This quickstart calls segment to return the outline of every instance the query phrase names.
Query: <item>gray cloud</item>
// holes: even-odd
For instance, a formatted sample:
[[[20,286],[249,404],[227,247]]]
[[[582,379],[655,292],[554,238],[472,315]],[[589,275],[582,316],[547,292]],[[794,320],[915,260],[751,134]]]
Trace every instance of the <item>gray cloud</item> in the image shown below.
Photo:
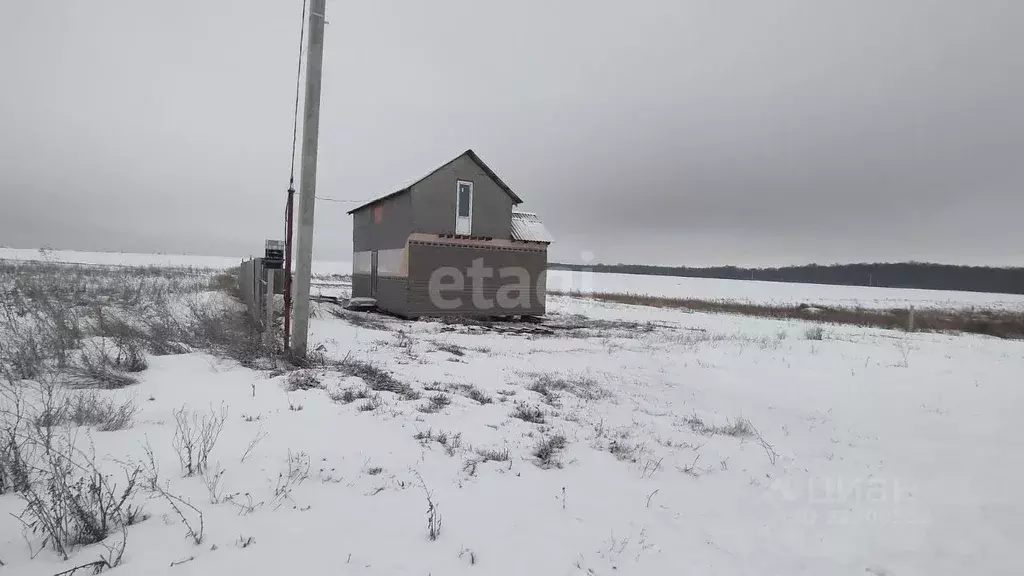
[[[378,0],[360,3],[329,1],[318,194],[335,198],[364,199],[394,190],[471,146],[543,217],[558,239],[552,257],[576,262],[588,251],[598,260],[674,264],[754,264],[907,259],[1022,265],[1024,156],[1024,41],[1013,27],[1024,18],[1024,6],[1016,1],[798,0],[723,2],[679,0],[516,2]],[[280,237],[289,158],[300,1],[185,0],[173,3],[47,1],[5,3],[0,9],[0,171],[3,175],[0,244],[245,255],[260,250],[264,237]],[[317,207],[316,258],[345,259],[350,251],[351,226],[343,204],[320,202]]]

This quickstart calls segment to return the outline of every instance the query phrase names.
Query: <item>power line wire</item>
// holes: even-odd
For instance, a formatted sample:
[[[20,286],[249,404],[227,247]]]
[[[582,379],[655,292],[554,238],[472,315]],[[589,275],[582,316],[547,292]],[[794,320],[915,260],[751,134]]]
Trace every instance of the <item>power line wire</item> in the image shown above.
[[[307,7],[307,0],[303,0],[302,19],[300,23],[300,39],[299,43],[295,101],[293,119],[293,140],[292,145],[289,187],[294,189],[295,171],[295,161],[297,146],[297,131],[299,112],[303,49],[305,32],[305,26]]]
[[[315,198],[319,200],[322,200],[330,202],[341,203],[363,203],[367,201],[362,200],[344,200],[325,197],[317,196]]]
[[[355,200],[348,200],[325,197],[320,196],[316,195],[318,196],[314,196],[317,200],[321,200],[331,202],[347,204],[360,204],[369,203],[375,199]],[[302,193],[296,192],[297,197]]]

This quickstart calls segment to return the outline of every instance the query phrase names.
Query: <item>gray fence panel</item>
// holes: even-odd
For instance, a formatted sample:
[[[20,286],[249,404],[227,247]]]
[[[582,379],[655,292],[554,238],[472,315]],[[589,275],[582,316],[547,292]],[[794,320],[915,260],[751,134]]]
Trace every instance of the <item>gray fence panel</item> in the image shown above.
[[[241,262],[238,279],[238,287],[241,297],[253,319],[261,323],[264,317],[263,310],[265,299],[265,291],[264,272],[261,257]]]

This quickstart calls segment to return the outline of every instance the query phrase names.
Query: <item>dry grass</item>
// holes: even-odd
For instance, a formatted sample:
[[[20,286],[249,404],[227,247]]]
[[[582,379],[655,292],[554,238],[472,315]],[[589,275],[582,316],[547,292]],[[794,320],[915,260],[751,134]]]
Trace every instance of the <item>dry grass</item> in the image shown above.
[[[457,451],[462,448],[462,434],[459,432],[440,431],[436,433],[431,429],[424,431],[418,431],[413,437],[425,445],[431,442],[435,442],[441,445],[449,456],[454,456]]]
[[[379,392],[388,392],[396,394],[405,400],[415,400],[420,397],[420,393],[405,382],[399,381],[389,372],[370,362],[349,358],[333,365],[333,369],[350,376],[356,376],[363,380],[370,389]]]
[[[337,389],[333,389],[329,392],[329,396],[333,401],[345,404],[349,404],[359,399],[366,399],[370,397],[371,393],[369,388],[362,387],[364,388],[347,388],[343,390]]]
[[[383,406],[383,402],[379,394],[373,394],[368,397],[364,403],[358,406],[358,410],[362,412],[367,412],[374,411],[378,409]]]
[[[78,364],[69,369],[72,384],[81,387],[89,387],[111,389],[123,388],[138,383],[137,379],[126,372],[130,371],[138,372],[145,369],[148,365],[143,357],[131,360],[129,364],[119,355],[115,357],[110,351],[104,348],[95,347],[84,350],[80,353]]]
[[[436,413],[451,404],[451,397],[441,392],[437,392],[429,397],[426,405],[420,407],[419,410],[424,413]]]
[[[147,356],[206,350],[252,366],[265,361],[277,351],[263,346],[260,332],[244,311],[210,290],[232,293],[236,285],[234,274],[186,268],[92,266],[41,262],[0,262],[0,492],[15,490],[21,494],[27,508],[15,517],[22,521],[26,536],[41,541],[66,560],[73,548],[99,542],[143,517],[132,502],[141,468],[127,464],[122,487],[112,485],[118,476],[99,472],[93,450],[77,448],[75,427],[90,426],[101,432],[129,429],[138,410],[131,398],[95,389],[115,389],[133,385],[150,364]],[[182,411],[174,411],[177,428],[172,443],[182,461],[185,475],[203,474],[226,414],[196,420]],[[83,567],[95,571],[116,567],[124,551],[124,539],[118,551],[105,544],[110,555]]]
[[[734,420],[730,421],[725,425],[710,425],[706,423],[697,414],[693,414],[684,418],[683,422],[687,424],[694,432],[705,435],[724,435],[742,438],[756,436],[756,430],[750,421],[743,417],[739,417]]]
[[[627,293],[604,293],[596,294],[575,292],[549,291],[549,295],[559,295],[633,305],[683,309],[701,312],[734,314],[779,319],[798,319],[899,330],[905,330],[908,324],[908,309],[873,309],[796,305],[757,304],[724,300],[709,300],[653,296]],[[914,310],[915,330],[930,331],[976,333],[1005,338],[1024,338],[1024,313],[993,309],[923,310]]]
[[[463,346],[450,342],[435,342],[434,344],[437,350],[445,352],[457,357],[465,356],[466,350]]]
[[[511,461],[510,449],[507,445],[499,449],[497,448],[491,448],[487,449],[481,448],[476,450],[476,454],[480,456],[480,462],[496,461],[503,462]]]
[[[540,394],[549,405],[559,406],[559,392],[566,392],[585,400],[597,400],[608,396],[608,392],[603,389],[594,378],[584,374],[545,374],[533,374],[534,381],[526,389]]]
[[[608,445],[608,450],[620,461],[637,463],[642,450],[642,445],[631,443],[627,441],[627,437],[619,437],[611,440]]]
[[[482,390],[476,386],[471,384],[455,383],[446,386],[445,389],[466,397],[480,404],[489,404],[493,402],[493,399]]]
[[[559,330],[561,334],[579,332],[578,336],[587,336],[586,332],[599,332],[603,333],[614,332],[623,332],[632,334],[643,333],[649,333],[666,326],[658,322],[646,321],[612,320],[592,318],[583,314],[571,314],[558,317],[555,322],[546,324]],[[566,294],[558,292],[548,292],[552,294]]]
[[[347,310],[343,308],[331,307],[328,310],[331,315],[354,326],[371,330],[386,331],[390,329],[388,324],[375,315],[370,313]]]
[[[824,336],[824,329],[820,326],[814,326],[806,329],[805,333],[805,339],[810,340],[819,341],[823,340]]]
[[[66,418],[72,423],[78,426],[94,426],[100,431],[113,431],[125,429],[131,427],[134,415],[139,411],[131,399],[119,402],[112,399],[103,397],[96,393],[81,393],[74,396],[68,407]]]
[[[565,435],[557,434],[552,436],[541,438],[534,447],[532,453],[536,460],[537,465],[543,468],[561,467],[561,463],[559,457],[560,452],[567,446],[567,440]]]
[[[287,377],[285,383],[285,389],[290,392],[320,388],[321,384],[319,376],[315,371],[304,369],[300,369],[290,373]]]
[[[63,370],[76,361],[88,339],[102,339],[101,358],[92,350],[85,350],[91,356],[79,367],[86,377],[97,376],[100,381],[107,380],[106,367],[124,373],[138,372],[147,368],[145,353],[157,355],[178,354],[200,349],[234,359],[251,367],[276,352],[264,346],[259,327],[248,314],[218,299],[207,297],[211,288],[228,288],[227,293],[234,296],[235,274],[189,268],[121,267],[39,263],[6,264],[0,261],[0,335],[17,354],[0,354],[0,364],[16,368],[22,374],[34,371]]]
[[[545,422],[545,414],[539,407],[527,405],[528,404],[519,403],[511,414],[512,417],[531,423],[542,424]]]
[[[113,431],[131,428],[134,416],[139,411],[132,399],[119,401],[103,395],[99,391],[91,390],[69,394],[58,393],[43,403],[39,412],[33,420],[39,428],[53,428],[66,425],[75,426],[91,426],[100,431]]]

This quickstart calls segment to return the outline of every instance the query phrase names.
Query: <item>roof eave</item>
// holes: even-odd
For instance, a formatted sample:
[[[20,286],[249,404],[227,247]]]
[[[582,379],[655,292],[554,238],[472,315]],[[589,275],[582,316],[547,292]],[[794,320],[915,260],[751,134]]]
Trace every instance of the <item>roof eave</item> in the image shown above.
[[[346,215],[351,215],[356,212],[380,202],[407,192],[411,189],[407,187],[380,197],[374,199],[348,211]]]
[[[468,149],[462,154],[468,155],[480,166],[484,169],[488,176],[494,180],[513,200],[513,205],[523,204],[523,200],[478,156],[472,149]]]

